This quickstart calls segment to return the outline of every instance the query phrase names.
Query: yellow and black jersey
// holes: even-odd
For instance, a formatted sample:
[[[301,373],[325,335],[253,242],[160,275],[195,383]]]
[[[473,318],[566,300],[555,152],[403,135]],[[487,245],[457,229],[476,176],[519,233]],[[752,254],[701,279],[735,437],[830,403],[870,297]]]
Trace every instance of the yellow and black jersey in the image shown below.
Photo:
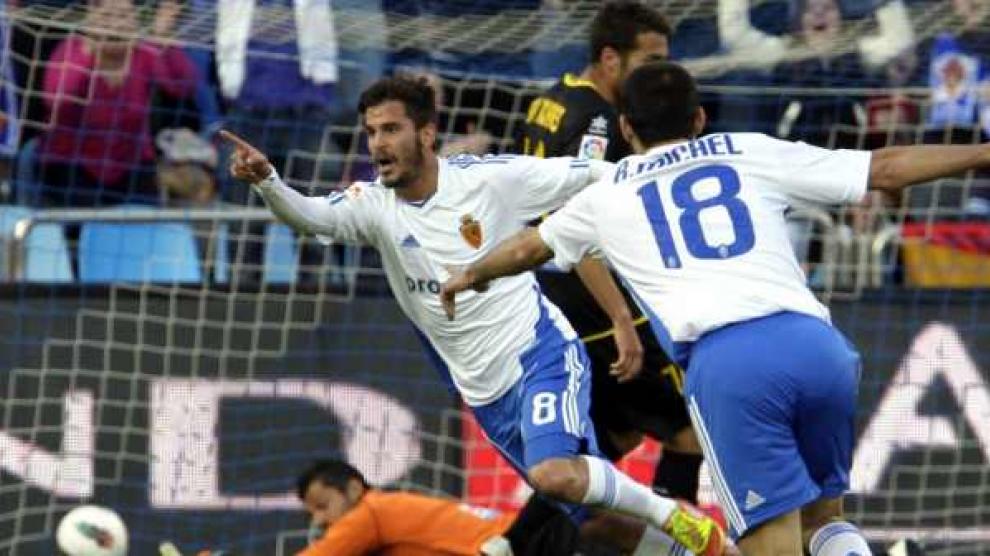
[[[535,273],[545,295],[560,308],[585,343],[592,367],[592,389],[591,418],[594,423],[599,446],[611,460],[622,454],[609,434],[639,430],[665,443],[690,424],[680,391],[681,372],[660,345],[647,320],[616,276],[616,281],[632,312],[644,350],[644,370],[635,380],[620,384],[608,373],[610,364],[619,357],[612,338],[611,321],[575,273],[545,267]],[[524,128],[515,145],[518,152],[541,157],[568,156],[602,159],[615,162],[633,153],[621,136],[616,110],[599,93],[591,82],[566,73],[556,85],[530,103]]]
[[[570,156],[616,161],[630,154],[631,149],[621,136],[616,110],[599,93],[591,82],[566,73],[553,87],[532,101],[528,109],[525,124],[515,146],[518,153],[541,157]]]
[[[541,157],[572,156],[618,161],[632,152],[621,136],[616,109],[600,95],[593,83],[570,74],[565,74],[554,86],[531,102],[522,134],[515,145],[520,153]],[[585,340],[608,339],[612,323],[574,272],[564,273],[552,270],[537,271],[537,277],[544,292],[564,313],[578,334]],[[639,312],[630,299],[630,305],[637,317]],[[628,293],[623,289],[623,293],[629,299]]]

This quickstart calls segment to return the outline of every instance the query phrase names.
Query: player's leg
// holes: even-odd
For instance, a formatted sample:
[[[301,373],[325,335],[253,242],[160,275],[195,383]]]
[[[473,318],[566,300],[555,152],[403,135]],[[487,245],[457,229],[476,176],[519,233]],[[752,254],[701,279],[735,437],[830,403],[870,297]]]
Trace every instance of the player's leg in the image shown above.
[[[538,495],[532,495],[513,524],[503,536],[508,539],[515,556],[565,556],[575,553],[577,528],[570,514],[574,512],[565,510],[558,504]],[[521,381],[500,398],[486,405],[472,408],[473,414],[490,442],[516,471],[525,477],[524,451],[519,417],[522,413],[523,386]],[[563,520],[557,519],[556,515],[563,515]]]
[[[661,495],[696,503],[700,466],[703,460],[700,447],[694,435],[681,392],[683,373],[662,349],[648,322],[636,327],[644,349],[643,369],[637,378],[627,383],[620,383],[609,374],[609,367],[618,357],[614,343],[609,336],[585,343],[592,369],[591,416],[596,431],[599,447],[606,457],[615,462],[640,444],[644,434],[663,443],[663,456],[658,462],[652,489]]]
[[[537,492],[563,502],[607,508],[641,519],[659,530],[665,530],[688,548],[702,554],[720,554],[724,540],[722,532],[711,518],[690,513],[671,499],[659,496],[619,471],[606,459],[599,456],[593,426],[588,417],[590,397],[590,374],[584,349],[578,341],[562,343],[547,340],[524,364],[524,394],[522,426],[527,474],[531,484]]]
[[[640,326],[638,330],[644,346],[644,369],[658,369],[658,377],[640,386],[636,380],[627,385],[634,387],[639,386],[629,398],[632,405],[638,408],[643,430],[663,443],[663,454],[658,462],[654,476],[653,487],[656,492],[675,498],[697,503],[697,495],[700,469],[703,459],[701,447],[693,430],[683,397],[684,372],[682,368],[673,362],[660,345],[650,326]]]
[[[610,365],[619,358],[612,337],[606,336],[584,342],[591,372],[591,393],[589,415],[594,427],[599,451],[610,460],[617,461],[640,444],[644,436],[630,420],[620,397],[621,386],[615,378],[609,374]]]
[[[584,522],[589,515],[578,505],[557,505],[555,511],[545,507],[546,498],[535,494],[507,535],[515,554],[530,556],[562,556],[574,553],[575,540],[571,534],[577,527],[576,522]],[[526,477],[526,470],[520,416],[537,414],[534,410],[523,412],[523,385],[521,380],[515,387],[497,400],[484,406],[473,408],[473,413],[491,443],[520,474]],[[553,409],[546,407],[538,409],[543,415],[536,420],[545,425],[544,420],[556,421],[562,410],[556,404]],[[577,451],[582,443],[589,444],[583,439],[573,442],[551,442],[545,437],[543,444],[554,444],[568,446]],[[623,546],[624,538],[598,537],[594,538],[618,547]],[[562,397],[560,392],[566,389],[566,379],[564,388],[551,387],[545,391],[554,393],[554,397]],[[669,546],[667,553],[674,554],[674,542],[667,537],[666,541]],[[607,523],[610,518],[606,515],[599,519],[596,515],[593,521]],[[561,520],[551,515],[556,512],[564,514],[567,520]],[[569,457],[579,453],[575,450],[562,459],[569,462]],[[642,526],[635,539],[644,537]],[[663,550],[652,550],[651,554],[665,554]],[[652,540],[654,546],[658,546],[661,541]]]
[[[872,554],[868,544],[859,529],[849,522],[842,520],[843,509],[841,496],[832,498],[822,498],[804,507],[801,512],[803,538],[804,546],[808,548],[808,553],[812,556],[846,556],[850,554],[865,556]]]
[[[686,500],[693,504],[697,504],[697,496],[700,474],[700,468],[704,460],[700,445],[692,427],[687,426],[675,434],[671,439],[664,443],[662,456],[657,464],[652,488],[658,493],[675,498]]]
[[[799,508],[821,497],[821,489],[812,478],[801,456],[794,428],[801,399],[803,378],[810,363],[801,351],[815,352],[814,346],[797,346],[789,336],[791,319],[775,315],[724,327],[704,335],[691,347],[685,387],[689,412],[709,466],[718,499],[741,549],[749,556],[802,556]]]
[[[866,541],[856,526],[842,519],[842,496],[848,488],[855,434],[855,419],[860,367],[860,358],[839,331],[832,327],[812,321],[794,332],[796,341],[802,341],[798,331],[808,338],[803,341],[818,345],[816,372],[808,375],[796,426],[799,449],[812,477],[822,490],[821,498],[803,507],[801,514],[804,545],[812,556],[844,556],[851,554],[865,556],[871,553]]]
[[[527,501],[508,530],[503,535],[510,542],[515,556],[571,556],[577,551],[579,531],[577,526],[556,502],[552,502],[544,497],[533,494]]]

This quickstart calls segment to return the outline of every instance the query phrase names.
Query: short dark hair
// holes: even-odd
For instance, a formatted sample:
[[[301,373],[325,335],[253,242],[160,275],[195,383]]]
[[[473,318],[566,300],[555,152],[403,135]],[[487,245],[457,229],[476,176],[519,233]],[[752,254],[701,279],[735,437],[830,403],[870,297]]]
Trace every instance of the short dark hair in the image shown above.
[[[342,460],[334,459],[322,459],[316,461],[297,478],[297,494],[300,500],[305,498],[307,490],[313,482],[318,480],[325,485],[345,492],[349,482],[356,479],[365,489],[370,488],[363,475],[355,468]]]
[[[648,145],[663,141],[688,137],[693,133],[694,116],[699,105],[699,97],[694,79],[686,69],[676,63],[664,61],[645,64],[633,71],[623,83],[618,104],[620,113],[624,115],[641,141]]]
[[[361,95],[358,106],[359,113],[363,116],[369,108],[391,101],[397,101],[403,104],[406,112],[417,128],[421,128],[430,123],[436,123],[437,117],[434,90],[425,78],[406,75],[398,75],[380,79],[367,88]]]
[[[664,16],[654,9],[636,1],[616,1],[605,4],[598,12],[591,23],[590,38],[591,62],[597,62],[606,47],[612,47],[622,56],[636,49],[638,35],[647,32],[655,32],[669,38],[672,29]]]

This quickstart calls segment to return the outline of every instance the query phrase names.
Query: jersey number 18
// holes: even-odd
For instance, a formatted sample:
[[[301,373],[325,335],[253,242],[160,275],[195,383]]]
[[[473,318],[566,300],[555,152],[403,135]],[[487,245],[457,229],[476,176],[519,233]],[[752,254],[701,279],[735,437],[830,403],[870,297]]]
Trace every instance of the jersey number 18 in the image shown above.
[[[672,201],[682,212],[678,222],[682,237],[689,253],[697,259],[723,259],[741,255],[751,250],[755,241],[751,216],[748,208],[738,197],[740,190],[739,174],[731,167],[726,165],[710,165],[691,170],[677,177],[671,185]],[[682,262],[675,245],[669,220],[662,204],[656,180],[642,186],[637,192],[641,199],[666,268],[681,268]],[[722,206],[728,213],[734,233],[734,241],[730,244],[712,245],[706,240],[699,216],[703,210]],[[693,195],[693,185],[704,179],[716,179],[719,185],[718,195],[699,200]]]

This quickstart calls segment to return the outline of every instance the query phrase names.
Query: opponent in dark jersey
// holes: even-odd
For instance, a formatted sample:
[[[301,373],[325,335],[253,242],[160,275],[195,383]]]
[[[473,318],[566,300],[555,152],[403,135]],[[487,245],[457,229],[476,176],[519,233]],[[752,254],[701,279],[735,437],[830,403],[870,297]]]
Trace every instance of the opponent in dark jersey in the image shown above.
[[[697,469],[701,459],[692,446],[678,446],[677,434],[689,429],[690,421],[684,404],[677,389],[680,372],[659,345],[646,319],[624,288],[619,287],[632,313],[644,351],[644,369],[634,381],[620,384],[609,373],[609,366],[618,356],[612,337],[612,320],[602,309],[577,275],[548,268],[536,273],[544,293],[561,309],[586,344],[593,365],[592,416],[597,429],[599,445],[608,456],[617,459],[638,443],[640,433],[645,433],[666,443],[665,459],[674,472],[659,466],[654,486],[673,496],[695,500],[697,488]],[[632,152],[620,133],[611,82],[605,72],[592,66],[581,76],[566,74],[550,89],[531,102],[523,129],[515,145],[520,153],[537,156],[574,156],[618,161]],[[660,48],[639,58],[640,63],[665,55],[666,49]],[[632,71],[640,64],[630,63],[630,52],[620,74]]]
[[[677,370],[659,344],[646,319],[624,288],[620,288],[632,312],[644,350],[644,367],[638,378],[620,385],[608,372],[609,365],[618,358],[611,334],[612,322],[576,274],[548,268],[536,273],[544,292],[563,312],[586,344],[593,365],[592,418],[597,428],[599,445],[610,458],[617,459],[637,443],[638,435],[630,433],[641,432],[668,443],[679,432],[691,425],[685,407],[676,386]],[[599,94],[593,82],[566,73],[556,85],[531,103],[524,131],[516,145],[523,153],[540,156],[577,156],[617,161],[630,153],[629,147],[621,136],[614,107]],[[658,472],[657,483],[674,496],[691,499],[696,495],[697,479],[685,481],[683,477],[677,477],[677,484],[665,484],[665,477]]]
[[[569,73],[564,75],[553,87],[532,101],[528,108],[525,126],[516,146],[517,150],[523,154],[541,157],[566,155],[616,161],[630,154],[632,150],[620,134],[615,108],[598,93],[593,82]]]

